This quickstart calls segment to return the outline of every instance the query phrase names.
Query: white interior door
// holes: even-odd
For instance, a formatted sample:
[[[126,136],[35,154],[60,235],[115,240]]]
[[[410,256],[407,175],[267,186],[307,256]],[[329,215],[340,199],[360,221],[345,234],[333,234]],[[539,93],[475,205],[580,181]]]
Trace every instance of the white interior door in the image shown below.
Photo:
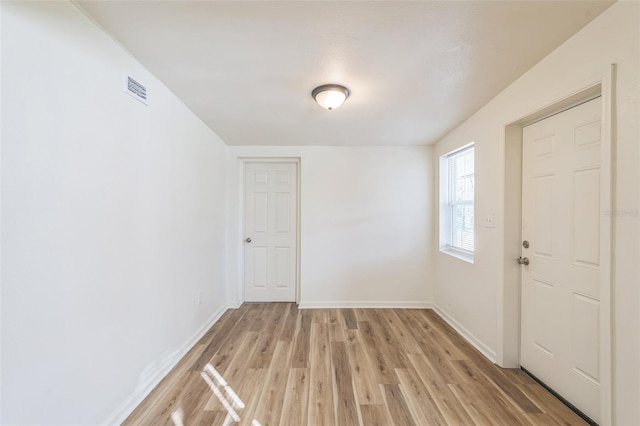
[[[522,248],[522,256],[530,259],[530,264],[522,268],[522,308],[521,365],[596,422],[600,420],[599,324],[600,320],[599,280],[600,264],[600,183],[601,97],[523,128],[523,239],[530,243],[529,248]]]
[[[246,301],[281,301],[294,302],[296,298],[297,262],[297,163],[292,162],[245,163],[244,186],[244,284]]]

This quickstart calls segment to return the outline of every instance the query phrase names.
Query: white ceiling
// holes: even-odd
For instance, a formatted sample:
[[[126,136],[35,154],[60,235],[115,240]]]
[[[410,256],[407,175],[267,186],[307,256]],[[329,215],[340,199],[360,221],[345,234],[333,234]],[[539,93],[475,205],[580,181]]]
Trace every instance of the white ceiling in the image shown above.
[[[395,1],[373,2],[351,1],[327,2],[294,1],[256,2],[232,1],[90,1],[77,2],[84,10],[178,96],[229,145],[417,145],[433,143],[480,108],[512,82],[607,8],[613,2],[587,1],[431,1],[413,2]],[[351,96],[343,106],[333,111],[326,111],[315,104],[310,94],[314,87],[326,83],[340,83],[350,88]]]

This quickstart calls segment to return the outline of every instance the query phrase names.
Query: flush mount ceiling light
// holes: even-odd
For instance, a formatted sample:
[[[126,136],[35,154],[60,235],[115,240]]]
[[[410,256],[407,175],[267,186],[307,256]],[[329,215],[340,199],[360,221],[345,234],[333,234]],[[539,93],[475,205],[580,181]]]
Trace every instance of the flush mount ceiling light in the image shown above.
[[[330,110],[337,108],[342,105],[349,95],[349,90],[343,86],[335,84],[326,84],[315,88],[312,92],[312,96],[317,103],[323,108]]]

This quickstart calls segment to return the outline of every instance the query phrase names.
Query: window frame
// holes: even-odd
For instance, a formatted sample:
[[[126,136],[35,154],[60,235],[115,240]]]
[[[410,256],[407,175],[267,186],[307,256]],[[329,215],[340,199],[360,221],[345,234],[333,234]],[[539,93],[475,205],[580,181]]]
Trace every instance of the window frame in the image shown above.
[[[473,264],[475,259],[475,143],[471,142],[467,144],[440,156],[440,185],[439,247],[439,251],[465,261]],[[473,201],[462,201],[451,204],[451,185],[449,173],[449,163],[451,159],[463,155],[468,151],[472,151],[474,164],[473,189]],[[451,223],[452,219],[452,208],[461,205],[471,205],[474,217],[473,238],[474,250],[468,250],[451,244],[454,230]]]

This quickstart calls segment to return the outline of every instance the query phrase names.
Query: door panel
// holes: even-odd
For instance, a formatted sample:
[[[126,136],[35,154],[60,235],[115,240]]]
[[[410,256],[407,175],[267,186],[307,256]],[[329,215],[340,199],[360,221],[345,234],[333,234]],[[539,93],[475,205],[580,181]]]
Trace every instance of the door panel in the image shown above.
[[[524,128],[523,133],[523,239],[531,242],[528,249],[522,248],[522,256],[530,258],[530,264],[522,268],[522,302],[521,365],[597,422],[600,418],[599,329],[600,304],[599,298],[600,230],[600,130],[601,100],[598,98]]]
[[[290,266],[291,250],[287,247],[276,247],[274,251],[275,259],[275,286],[278,288],[289,288],[291,284],[290,280],[291,276],[289,272],[291,268]]]
[[[534,231],[534,235],[536,243],[535,247],[536,254],[550,257],[553,257],[553,199],[554,177],[553,175],[533,177],[535,197],[535,202],[534,206],[535,210],[534,216],[535,220]]]
[[[532,330],[532,340],[538,349],[548,356],[553,357],[557,352],[557,348],[558,344],[556,335],[553,331],[553,319],[554,315],[545,315],[537,320],[533,325]],[[553,313],[556,309],[556,305],[554,302],[553,296],[556,290],[552,284],[538,280],[534,280],[533,285],[532,299],[533,307],[535,312],[542,312]]]
[[[245,163],[244,226],[245,249],[244,264],[244,285],[246,301],[296,301],[297,261],[297,163],[289,162],[273,162],[257,163]]]
[[[253,217],[252,224],[253,225],[252,230],[253,233],[263,233],[267,231],[268,205],[268,194],[264,193],[254,192],[251,197],[253,198],[251,208],[253,209],[252,216]]]
[[[574,210],[574,229],[580,232],[574,232],[574,259],[576,263],[586,266],[599,267],[600,250],[599,246],[600,236],[600,219],[599,198],[592,196],[593,192],[599,194],[600,171],[598,167],[593,169],[579,170],[575,171],[573,176],[574,184],[573,198]]]
[[[248,262],[252,267],[253,271],[249,278],[250,278],[252,287],[257,288],[266,288],[267,280],[267,260],[268,256],[266,247],[259,247],[253,246],[248,249],[249,258]]]
[[[286,233],[290,232],[290,221],[291,201],[290,203],[291,194],[287,193],[280,193],[275,193],[276,211],[276,226],[275,230],[279,233]]]
[[[573,343],[574,349],[573,356],[575,369],[597,383],[599,379],[599,361],[598,356],[599,348],[598,335],[592,331],[597,330],[599,326],[599,301],[595,299],[578,294],[574,294],[573,307]]]

